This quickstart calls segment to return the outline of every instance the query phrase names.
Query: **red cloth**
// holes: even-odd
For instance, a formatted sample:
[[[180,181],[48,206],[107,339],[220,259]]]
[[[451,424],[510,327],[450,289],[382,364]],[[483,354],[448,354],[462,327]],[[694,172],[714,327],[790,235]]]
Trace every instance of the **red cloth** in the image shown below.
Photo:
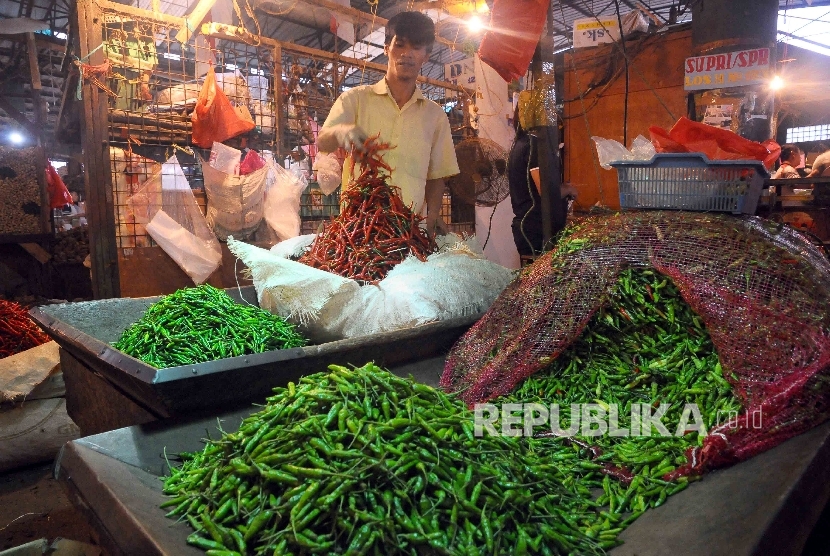
[[[505,81],[510,82],[525,75],[528,68],[545,23],[550,0],[495,0],[488,31],[483,38],[478,52],[481,60],[496,70]]]
[[[702,152],[711,160],[738,160],[753,159],[762,161],[767,168],[771,168],[780,155],[781,147],[772,139],[760,143],[746,139],[730,131],[690,120],[682,116],[670,131],[653,125],[649,129],[651,140],[658,152]]]
[[[50,208],[61,208],[67,204],[73,204],[72,197],[61,178],[51,164],[48,164],[46,168],[46,176],[47,186],[50,202]]]

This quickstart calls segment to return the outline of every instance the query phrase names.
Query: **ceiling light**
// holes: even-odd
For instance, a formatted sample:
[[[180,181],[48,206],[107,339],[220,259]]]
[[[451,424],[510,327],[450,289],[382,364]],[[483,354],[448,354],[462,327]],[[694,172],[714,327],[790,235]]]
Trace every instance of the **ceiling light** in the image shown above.
[[[484,28],[484,24],[480,17],[476,15],[472,15],[467,21],[467,26],[470,32],[475,33],[479,32]]]
[[[22,144],[24,141],[24,136],[20,133],[16,131],[12,131],[9,135],[9,137],[10,141],[14,144]]]

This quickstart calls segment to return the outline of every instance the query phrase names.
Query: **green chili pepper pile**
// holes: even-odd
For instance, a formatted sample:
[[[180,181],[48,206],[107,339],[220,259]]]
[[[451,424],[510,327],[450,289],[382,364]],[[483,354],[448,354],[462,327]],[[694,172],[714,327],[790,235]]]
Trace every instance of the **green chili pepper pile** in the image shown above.
[[[569,429],[572,404],[595,403],[608,411],[612,405],[618,408],[619,429],[630,429],[632,403],[647,404],[653,414],[661,404],[670,404],[661,420],[673,436],[686,403],[696,403],[708,432],[721,419],[721,425],[742,410],[728,382],[724,379],[715,349],[702,323],[680,296],[678,289],[665,277],[651,270],[626,270],[621,275],[609,302],[593,316],[583,335],[544,370],[528,378],[514,392],[492,403],[541,403],[548,407],[560,404],[560,429]],[[676,467],[686,464],[689,451],[701,443],[704,436],[692,431],[682,436],[584,437],[577,432],[572,438],[539,437],[529,440],[535,450],[549,454],[572,478],[565,483],[586,497],[592,488],[603,488],[603,493],[596,502],[608,507],[605,522],[583,522],[590,536],[616,527],[627,517],[636,517],[648,508],[662,505],[667,496],[685,488],[689,480],[685,477],[677,478]],[[572,463],[587,460],[592,464],[579,466]]]
[[[186,288],[164,297],[149,307],[140,320],[126,329],[113,347],[158,368],[164,368],[205,362],[223,358],[304,346],[306,341],[293,326],[281,318],[255,306],[236,302],[223,291],[208,285],[203,285],[195,288]]]
[[[165,481],[164,492],[174,497],[163,504],[196,529],[187,542],[218,554],[413,554],[592,554],[614,545],[615,531],[588,538],[577,523],[588,515],[598,518],[592,502],[563,489],[559,463],[545,463],[547,455],[530,450],[524,439],[513,437],[474,437],[473,414],[458,400],[428,386],[401,379],[370,364],[354,370],[332,365],[329,373],[304,377],[299,384],[277,389],[264,408],[243,421],[238,431],[207,442],[204,450],[193,455]]]

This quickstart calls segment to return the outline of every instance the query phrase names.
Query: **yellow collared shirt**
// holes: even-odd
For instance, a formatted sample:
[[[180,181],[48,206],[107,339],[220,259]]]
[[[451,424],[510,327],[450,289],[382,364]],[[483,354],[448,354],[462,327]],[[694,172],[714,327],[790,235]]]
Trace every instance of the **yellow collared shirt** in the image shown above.
[[[371,136],[380,134],[380,140],[388,143],[394,148],[384,154],[384,160],[393,169],[389,183],[400,188],[404,204],[413,206],[415,213],[420,213],[425,201],[425,186],[427,180],[449,177],[459,173],[449,122],[444,110],[436,103],[424,97],[417,86],[412,98],[400,109],[391,94],[385,78],[375,84],[356,87],[341,94],[334,104],[324,124],[324,128],[342,124],[357,125]],[[349,173],[350,162],[347,158],[343,172],[343,185],[349,184],[351,177]]]

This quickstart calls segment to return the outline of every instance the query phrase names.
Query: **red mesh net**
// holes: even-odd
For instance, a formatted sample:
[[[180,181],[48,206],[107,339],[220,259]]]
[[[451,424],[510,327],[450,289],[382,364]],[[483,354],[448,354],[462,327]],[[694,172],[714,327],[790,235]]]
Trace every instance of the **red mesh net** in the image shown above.
[[[510,393],[522,380],[544,368],[580,336],[594,313],[606,302],[621,270],[632,267],[651,267],[673,281],[690,307],[702,318],[716,348],[726,377],[746,411],[736,422],[715,427],[677,475],[693,474],[746,459],[814,426],[830,417],[830,304],[830,264],[820,251],[794,230],[755,218],[679,212],[638,212],[589,219],[569,229],[555,250],[543,255],[504,291],[488,312],[455,344],[448,357],[440,386],[456,393],[470,405]]]

